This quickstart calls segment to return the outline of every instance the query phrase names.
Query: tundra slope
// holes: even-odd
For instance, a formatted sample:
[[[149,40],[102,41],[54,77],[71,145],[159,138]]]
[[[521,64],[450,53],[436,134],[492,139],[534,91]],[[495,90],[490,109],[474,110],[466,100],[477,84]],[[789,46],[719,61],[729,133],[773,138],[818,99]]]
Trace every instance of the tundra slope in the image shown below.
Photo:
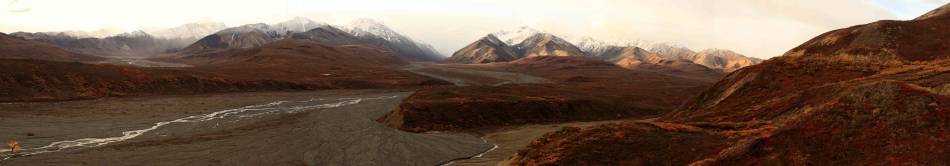
[[[593,164],[616,165],[634,164],[761,165],[853,165],[886,164],[937,165],[950,163],[950,152],[945,148],[950,142],[950,72],[950,31],[950,16],[945,11],[950,8],[950,3],[915,20],[903,21],[881,21],[827,32],[789,51],[783,56],[734,72],[692,101],[655,122],[641,121],[591,127],[582,129],[572,128],[549,134],[536,140],[526,149],[522,150],[513,162],[520,165],[578,165]],[[655,145],[668,148],[628,148],[633,147],[649,147]]]

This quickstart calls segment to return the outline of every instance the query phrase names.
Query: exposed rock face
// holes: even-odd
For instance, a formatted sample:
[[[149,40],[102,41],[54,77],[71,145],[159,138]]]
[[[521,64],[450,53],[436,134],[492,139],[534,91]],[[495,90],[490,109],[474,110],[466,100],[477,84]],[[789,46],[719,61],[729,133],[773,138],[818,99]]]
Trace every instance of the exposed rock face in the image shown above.
[[[516,52],[520,54],[523,57],[548,56],[589,56],[589,55],[570,43],[560,38],[550,34],[544,33],[538,33],[526,39],[516,46]]]
[[[28,40],[21,38],[0,33],[0,58],[5,59],[32,59],[54,61],[81,62],[102,60],[103,58],[87,55],[75,53],[65,50],[53,45],[42,42]]]
[[[497,38],[496,36],[490,34],[486,36],[454,53],[450,58],[446,60],[447,62],[460,63],[481,63],[504,62],[516,60],[521,57],[516,55],[512,48]]]
[[[942,7],[914,21],[883,21],[827,32],[791,50],[784,55],[734,72],[691,102],[659,119],[660,123],[676,123],[678,129],[687,129],[676,134],[701,133],[700,137],[683,139],[666,147],[701,149],[703,145],[723,144],[714,138],[727,136],[726,147],[719,147],[712,151],[654,151],[653,156],[705,156],[684,163],[703,165],[855,165],[888,164],[937,165],[950,163],[950,152],[943,149],[950,142],[950,107],[950,97],[944,91],[950,77],[950,33],[950,18]],[[645,158],[581,158],[559,155],[566,153],[573,154],[604,153],[627,157],[643,152],[638,150],[620,149],[611,150],[591,149],[599,145],[629,144],[633,141],[667,144],[658,140],[643,140],[669,131],[646,131],[631,126],[614,131],[615,135],[597,135],[600,131],[618,128],[610,125],[575,131],[563,131],[574,134],[541,138],[521,155],[520,163],[531,165],[538,164],[601,163],[612,165],[627,163],[652,163],[660,160]],[[551,140],[606,140],[601,142],[577,143],[566,141],[546,141]],[[614,137],[631,139],[607,140]],[[689,145],[696,140],[699,145]]]

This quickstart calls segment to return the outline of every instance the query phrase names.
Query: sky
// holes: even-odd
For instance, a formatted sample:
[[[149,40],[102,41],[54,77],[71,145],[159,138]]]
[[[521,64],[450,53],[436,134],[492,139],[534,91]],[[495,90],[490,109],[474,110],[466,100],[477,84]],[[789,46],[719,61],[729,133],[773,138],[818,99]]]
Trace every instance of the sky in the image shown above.
[[[446,56],[489,33],[526,26],[555,34],[591,37],[609,42],[644,41],[676,43],[697,50],[712,48],[730,49],[752,57],[765,58],[777,56],[817,35],[832,30],[882,20],[908,20],[950,2],[950,0],[449,0],[200,0],[0,0],[0,7],[7,7],[0,12],[0,32],[9,33],[18,31],[35,32],[81,30],[115,33],[150,28],[172,27],[187,23],[209,21],[222,22],[231,27],[253,23],[275,23],[295,17],[303,17],[336,25],[344,25],[353,19],[368,18],[378,20],[395,30],[418,41],[429,43]]]

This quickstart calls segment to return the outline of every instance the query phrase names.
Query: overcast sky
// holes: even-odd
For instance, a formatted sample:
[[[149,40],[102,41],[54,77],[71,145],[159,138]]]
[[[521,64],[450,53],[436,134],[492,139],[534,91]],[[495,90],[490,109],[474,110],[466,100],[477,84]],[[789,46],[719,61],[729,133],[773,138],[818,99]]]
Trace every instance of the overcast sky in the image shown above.
[[[588,36],[607,41],[628,41],[643,40],[678,43],[696,50],[711,48],[724,48],[755,57],[766,58],[780,55],[789,49],[823,32],[884,19],[908,20],[949,2],[950,0],[311,0],[154,0],[150,1],[132,0],[0,0],[0,5],[6,5],[6,9],[0,12],[0,32],[9,33],[19,31],[31,32],[77,30],[91,31],[105,29],[116,32],[158,27],[171,27],[186,23],[205,21],[223,22],[230,26],[261,22],[274,23],[300,16],[332,24],[345,24],[355,18],[370,18],[382,21],[392,28],[415,39],[432,44],[442,53],[448,54],[491,32],[526,26],[557,34]]]

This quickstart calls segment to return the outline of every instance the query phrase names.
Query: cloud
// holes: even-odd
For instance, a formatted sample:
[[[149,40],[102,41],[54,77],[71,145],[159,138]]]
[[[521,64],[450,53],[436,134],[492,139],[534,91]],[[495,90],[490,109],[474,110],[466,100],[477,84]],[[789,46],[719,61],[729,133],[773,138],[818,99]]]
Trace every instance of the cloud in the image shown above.
[[[944,0],[920,0],[920,1],[931,4],[936,5],[943,5],[949,3],[950,3],[950,1]]]
[[[22,9],[13,9],[9,10],[9,12],[16,13],[25,13],[30,12],[33,10],[30,8],[24,8]]]
[[[25,13],[32,12],[32,8],[26,7],[22,0],[13,0],[8,3],[9,10],[8,11],[8,12],[15,13]]]

